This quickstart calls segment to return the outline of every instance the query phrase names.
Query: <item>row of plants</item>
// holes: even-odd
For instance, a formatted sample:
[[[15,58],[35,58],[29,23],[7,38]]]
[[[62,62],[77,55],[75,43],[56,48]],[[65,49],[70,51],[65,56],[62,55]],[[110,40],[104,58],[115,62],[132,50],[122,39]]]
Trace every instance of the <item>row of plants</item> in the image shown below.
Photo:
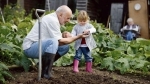
[[[98,32],[95,36],[95,39],[96,37],[98,47],[94,50],[93,55],[95,59],[96,62],[95,63],[100,65],[100,69],[106,69],[112,71],[119,70],[121,74],[122,74],[133,71],[142,71],[143,73],[144,74],[148,72],[149,72],[150,68],[150,52],[149,54],[150,48],[150,40],[145,39],[141,38],[137,38],[136,40],[129,42],[125,41],[121,36],[113,34],[114,33],[110,30],[105,28],[99,28],[98,24],[96,24],[95,27],[97,27]]]
[[[91,21],[90,23],[93,24],[97,31],[94,35],[93,33],[95,39],[97,43],[97,48],[96,48],[92,51],[93,61],[94,66],[95,66],[99,67],[100,71],[102,69],[106,69],[112,71],[118,71],[122,74],[133,71],[142,71],[145,75],[145,73],[149,72],[150,68],[150,40],[142,39],[144,38],[139,38],[136,40],[129,42],[124,41],[121,36],[115,34],[110,30],[107,28],[102,24],[95,21]],[[30,30],[35,22],[35,20],[31,18],[32,13],[27,16],[25,16],[25,11],[18,6],[12,7],[8,5],[3,9],[3,11],[4,17],[6,21],[6,23],[2,23],[1,17],[0,20],[0,68],[0,81],[1,83],[5,83],[5,81],[6,77],[13,78],[9,72],[7,66],[16,64],[15,65],[21,66],[26,70],[24,71],[28,71],[30,66],[33,66],[34,62],[34,60],[26,57],[23,53],[22,47],[22,43],[24,38]],[[70,49],[68,53],[53,64],[56,66],[68,66],[72,64],[73,63],[74,51],[74,43],[70,44]],[[72,20],[60,29],[63,31],[61,32],[66,31],[72,32],[71,31],[76,22],[75,20]],[[84,58],[83,60],[82,58],[80,66],[84,65]],[[76,16],[78,12],[76,12],[75,16]]]
[[[28,71],[30,66],[34,64],[32,64],[32,59],[28,59],[23,53],[22,46],[23,39],[27,34],[32,27],[35,21],[34,19],[33,21],[31,15],[25,16],[25,11],[18,6],[15,6],[13,7],[9,5],[7,5],[3,10],[3,14],[5,21],[5,23],[2,22],[2,18],[0,18],[0,82],[1,84],[5,83],[6,79],[9,78],[13,79],[12,75],[11,74],[8,69],[8,66],[17,65],[23,67],[25,71]]]
[[[100,70],[102,69],[106,69],[112,71],[120,71],[121,75],[122,74],[133,72],[140,71],[144,74],[146,74],[149,72],[150,68],[150,52],[149,54],[150,48],[150,40],[142,38],[137,38],[137,39],[130,42],[126,41],[119,35],[114,34],[111,30],[107,28],[102,24],[95,22],[97,21],[92,21],[89,23],[93,24],[97,31],[94,35],[94,37],[97,43],[97,48],[94,49],[92,54],[93,54],[94,59],[93,61],[95,66],[98,66]],[[70,51],[61,59],[54,64],[57,66],[66,66],[72,64],[74,55],[75,54],[71,52],[74,51],[73,46],[73,44],[71,44],[70,49]],[[71,22],[64,26],[62,30],[65,31],[70,31],[70,33],[72,28],[76,23],[76,21],[71,21]],[[81,62],[81,66],[84,65],[84,59],[82,59]]]
[[[144,74],[148,73],[150,70],[150,40],[145,39],[141,38],[137,38],[136,40],[130,42],[126,41],[119,35],[114,34],[113,31],[112,31],[107,28],[102,24],[98,23],[95,21],[91,21],[91,24],[93,24],[97,31],[94,35],[93,33],[95,39],[97,43],[97,48],[96,48],[92,51],[93,61],[94,66],[98,66],[100,70],[102,69],[106,69],[112,71],[120,71],[121,74],[125,74],[126,73],[140,71]],[[71,48],[69,52],[61,59],[54,64],[57,66],[66,66],[72,64],[72,62],[74,54],[73,44],[71,44],[70,48]],[[76,22],[74,21],[72,21],[63,27],[63,31],[71,31],[72,28]],[[82,59],[81,62],[82,65],[84,65],[84,59]]]

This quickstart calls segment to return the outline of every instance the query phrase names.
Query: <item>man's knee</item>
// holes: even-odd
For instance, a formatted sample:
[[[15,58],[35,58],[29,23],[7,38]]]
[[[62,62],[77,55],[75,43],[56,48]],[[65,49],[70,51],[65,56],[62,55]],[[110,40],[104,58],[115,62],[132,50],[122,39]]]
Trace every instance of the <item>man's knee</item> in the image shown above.
[[[52,45],[52,44],[57,47],[58,47],[58,40],[54,38],[49,38],[51,39],[47,39],[46,44]]]
[[[66,52],[66,54],[69,50],[70,46],[68,45],[64,45],[64,49]]]
[[[64,46],[59,46],[58,49],[58,53],[62,56],[66,54],[69,50],[69,45],[62,45]]]
[[[50,38],[52,39],[47,39],[46,42],[46,47],[45,45],[46,51],[45,52],[56,54],[56,53],[58,49],[58,40],[54,38]]]

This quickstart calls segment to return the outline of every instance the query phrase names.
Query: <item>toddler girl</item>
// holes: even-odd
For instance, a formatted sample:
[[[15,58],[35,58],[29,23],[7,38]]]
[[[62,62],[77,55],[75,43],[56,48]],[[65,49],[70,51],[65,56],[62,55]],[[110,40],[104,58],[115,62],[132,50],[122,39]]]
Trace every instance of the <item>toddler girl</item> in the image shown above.
[[[78,15],[77,18],[78,23],[74,26],[72,32],[70,33],[74,36],[75,36],[82,33],[89,35],[88,37],[76,40],[75,43],[75,50],[76,50],[73,63],[73,71],[75,72],[79,72],[78,68],[79,62],[80,58],[81,59],[83,53],[86,63],[86,71],[88,72],[92,72],[92,59],[93,59],[91,55],[91,53],[92,49],[96,47],[96,44],[94,39],[92,35],[92,33],[95,33],[96,31],[96,30],[93,25],[89,23],[89,17],[86,11],[82,10],[81,10]]]

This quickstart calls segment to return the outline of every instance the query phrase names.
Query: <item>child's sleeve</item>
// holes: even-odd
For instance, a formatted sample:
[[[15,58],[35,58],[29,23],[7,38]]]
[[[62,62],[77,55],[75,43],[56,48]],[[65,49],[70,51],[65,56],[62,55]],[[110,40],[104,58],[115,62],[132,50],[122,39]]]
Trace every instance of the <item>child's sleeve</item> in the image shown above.
[[[76,30],[76,26],[74,26],[71,33],[72,36],[76,36],[77,35]]]
[[[91,24],[90,23],[89,28],[90,33],[95,33],[96,31],[95,27]]]

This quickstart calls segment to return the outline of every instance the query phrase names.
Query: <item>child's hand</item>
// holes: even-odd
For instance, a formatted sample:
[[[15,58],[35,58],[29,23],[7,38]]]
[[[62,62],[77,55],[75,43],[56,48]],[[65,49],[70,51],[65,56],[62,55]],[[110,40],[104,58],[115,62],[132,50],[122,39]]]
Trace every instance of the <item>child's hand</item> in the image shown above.
[[[90,35],[80,34],[79,33],[80,38],[85,38],[89,36]]]
[[[67,31],[66,31],[62,33],[62,37],[65,38],[72,37],[71,33]]]
[[[83,34],[78,34],[81,35],[81,38],[85,38],[90,36],[87,34],[81,33]]]
[[[85,30],[84,32],[83,30],[83,34],[89,35],[90,33],[90,31],[89,30]]]

